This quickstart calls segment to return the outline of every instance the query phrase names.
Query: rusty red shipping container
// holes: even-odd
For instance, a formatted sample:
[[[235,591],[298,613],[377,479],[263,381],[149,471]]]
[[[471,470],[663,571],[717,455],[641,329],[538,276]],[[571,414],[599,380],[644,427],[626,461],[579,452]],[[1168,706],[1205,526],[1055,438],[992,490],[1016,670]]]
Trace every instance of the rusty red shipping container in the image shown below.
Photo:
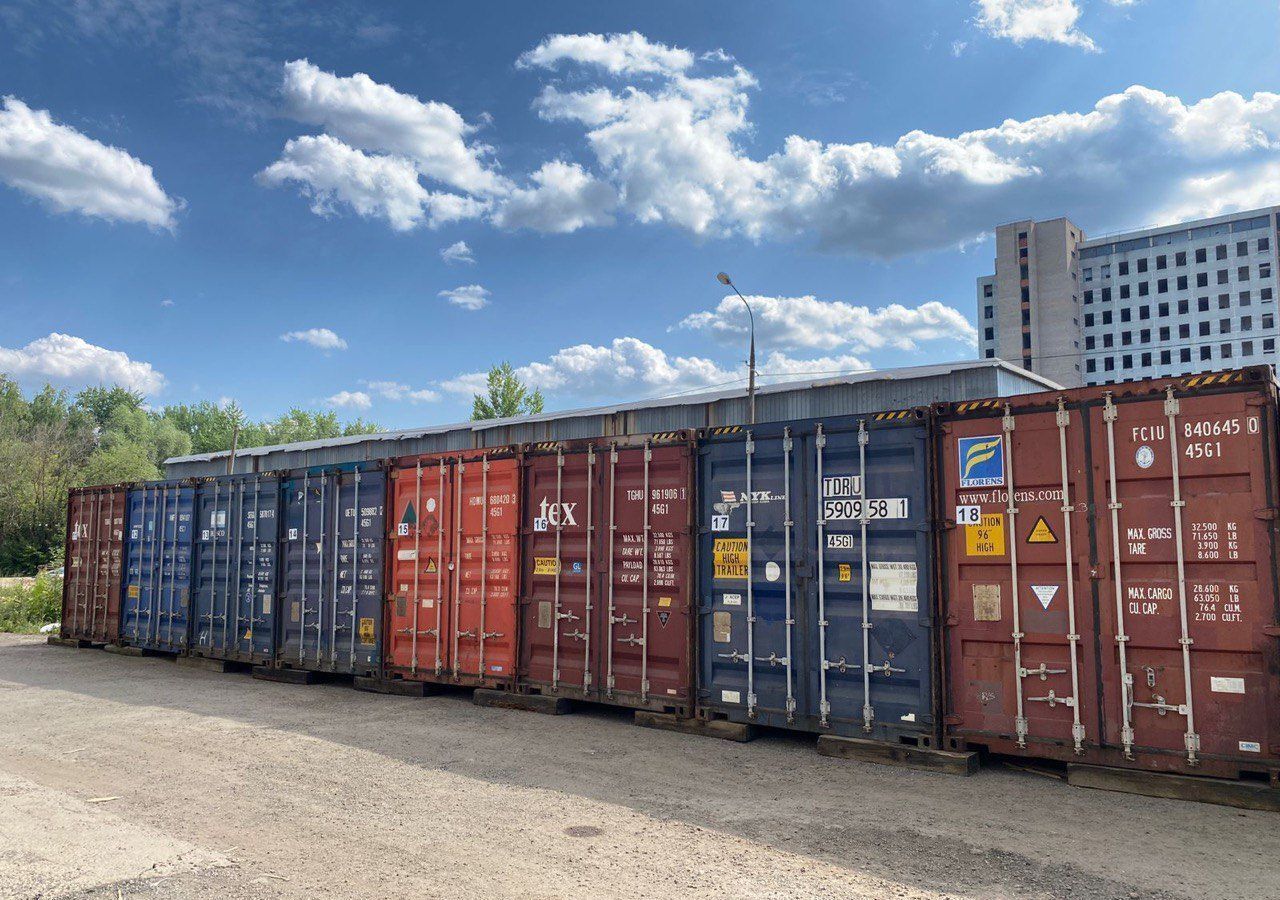
[[[388,574],[386,595],[384,675],[392,679],[512,688],[516,672],[517,626],[516,608],[520,553],[519,535],[520,467],[518,452],[500,450],[429,455],[396,459],[388,487]]]
[[[690,715],[695,701],[693,586],[694,453],[690,436],[682,431],[655,435],[534,445],[525,455],[521,537],[524,545],[521,590],[520,687],[527,692]]]
[[[128,484],[73,489],[68,496],[67,531],[65,542],[62,611],[60,633],[62,638],[95,643],[117,643],[119,638],[124,539]]]
[[[1000,753],[1235,778],[1280,779],[1280,597],[1277,585],[1277,389],[1269,367],[1226,373],[955,404],[940,409],[938,515],[949,520],[940,539],[945,637],[945,733],[952,747],[982,745]]]

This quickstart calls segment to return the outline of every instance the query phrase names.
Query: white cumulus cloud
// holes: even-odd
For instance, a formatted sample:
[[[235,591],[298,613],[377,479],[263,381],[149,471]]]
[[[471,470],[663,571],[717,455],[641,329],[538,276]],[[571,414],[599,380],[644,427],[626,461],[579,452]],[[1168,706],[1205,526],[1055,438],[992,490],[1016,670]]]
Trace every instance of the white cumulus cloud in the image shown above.
[[[472,284],[441,291],[437,295],[446,299],[451,303],[469,311],[477,311],[488,305],[491,292],[477,284]]]
[[[305,343],[322,350],[347,350],[347,342],[330,329],[326,328],[311,328],[309,329],[292,331],[284,333],[280,337],[281,341]]]
[[[1032,39],[1072,46],[1095,52],[1097,47],[1093,40],[1076,27],[1082,10],[1074,0],[976,0],[978,26],[995,37],[1006,38],[1019,45]]]
[[[894,303],[875,309],[839,301],[823,301],[812,296],[790,297],[749,296],[749,300],[755,315],[757,339],[762,344],[790,349],[810,349],[831,350],[847,346],[857,351],[889,347],[906,350],[914,349],[919,342],[949,339],[971,346],[976,345],[977,331],[958,310],[936,301],[930,301],[913,308]],[[749,317],[746,309],[735,294],[723,298],[715,308],[687,316],[675,327],[705,332],[723,341],[738,343],[749,334]]]
[[[112,221],[138,223],[161,229],[173,229],[183,202],[169,196],[158,183],[150,167],[124,150],[98,142],[67,125],[56,123],[48,111],[33,109],[14,96],[4,96],[0,102],[0,181],[40,201],[56,212],[75,212]]]
[[[372,399],[368,393],[360,391],[351,391],[343,390],[327,398],[325,402],[330,406],[360,410],[368,410],[372,404]]]
[[[515,189],[495,215],[494,220],[499,226],[509,228],[525,228],[539,232],[570,233],[584,227],[608,225],[614,221],[611,212],[617,202],[616,193],[610,185],[597,179],[575,163],[552,161],[545,164],[530,176],[534,187]]]
[[[56,332],[30,342],[21,348],[0,348],[0,371],[24,382],[48,381],[67,386],[118,385],[147,394],[154,394],[162,390],[165,384],[165,377],[150,364],[130,358],[126,353],[92,344],[79,337]]]
[[[454,263],[472,264],[476,261],[472,250],[465,241],[460,240],[439,251],[443,261],[450,264]]]
[[[694,64],[693,54],[688,51],[648,40],[644,35],[634,31],[626,34],[556,34],[548,36],[538,46],[520,56],[516,66],[524,68],[534,67],[553,68],[560,63],[566,61],[597,66],[615,75],[628,74],[676,73],[687,69]]]
[[[428,402],[433,402],[440,399],[440,394],[433,390],[424,388],[420,389],[413,389],[410,385],[390,380],[367,380],[360,382],[371,391],[384,399],[395,401],[408,401],[413,403]]]

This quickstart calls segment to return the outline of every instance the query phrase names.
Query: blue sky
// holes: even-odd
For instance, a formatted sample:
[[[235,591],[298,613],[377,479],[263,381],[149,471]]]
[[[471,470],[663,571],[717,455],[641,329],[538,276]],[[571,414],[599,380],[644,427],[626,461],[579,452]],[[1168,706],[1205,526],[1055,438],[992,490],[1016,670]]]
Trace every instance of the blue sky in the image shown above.
[[[761,370],[776,377],[972,357],[974,278],[991,270],[990,229],[1001,220],[1067,214],[1092,233],[1280,201],[1277,4],[1212,4],[1157,0],[982,0],[978,2],[736,3],[203,4],[173,0],[0,3],[0,366],[31,386],[49,379],[71,387],[117,379],[145,391],[154,404],[234,397],[255,418],[298,405],[333,408],[393,427],[466,418],[476,374],[505,359],[546,392],[550,409],[655,396],[726,383],[742,376],[745,316],[713,278],[726,269],[757,307]]]

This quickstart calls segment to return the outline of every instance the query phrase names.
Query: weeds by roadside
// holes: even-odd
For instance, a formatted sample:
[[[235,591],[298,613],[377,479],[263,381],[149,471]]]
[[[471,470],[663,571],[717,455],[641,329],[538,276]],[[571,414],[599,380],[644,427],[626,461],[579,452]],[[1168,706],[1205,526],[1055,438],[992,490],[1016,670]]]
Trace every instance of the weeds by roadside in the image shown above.
[[[35,633],[44,625],[59,621],[61,614],[61,601],[62,579],[42,572],[30,584],[0,587],[0,632]]]

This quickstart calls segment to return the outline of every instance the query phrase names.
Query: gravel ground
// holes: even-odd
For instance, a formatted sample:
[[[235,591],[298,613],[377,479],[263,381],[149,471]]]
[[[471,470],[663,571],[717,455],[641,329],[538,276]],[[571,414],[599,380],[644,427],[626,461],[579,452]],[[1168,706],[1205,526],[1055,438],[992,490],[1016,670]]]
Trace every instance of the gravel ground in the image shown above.
[[[178,667],[168,661],[50,647],[35,637],[0,637],[0,897],[186,898],[589,897],[1060,898],[1280,898],[1280,818],[1273,814],[1084,790],[1039,775],[996,768],[965,778],[818,757],[807,738],[773,734],[746,745],[636,728],[623,712],[595,710],[561,718],[474,707],[463,694],[417,699],[362,694],[340,685],[290,686]]]

